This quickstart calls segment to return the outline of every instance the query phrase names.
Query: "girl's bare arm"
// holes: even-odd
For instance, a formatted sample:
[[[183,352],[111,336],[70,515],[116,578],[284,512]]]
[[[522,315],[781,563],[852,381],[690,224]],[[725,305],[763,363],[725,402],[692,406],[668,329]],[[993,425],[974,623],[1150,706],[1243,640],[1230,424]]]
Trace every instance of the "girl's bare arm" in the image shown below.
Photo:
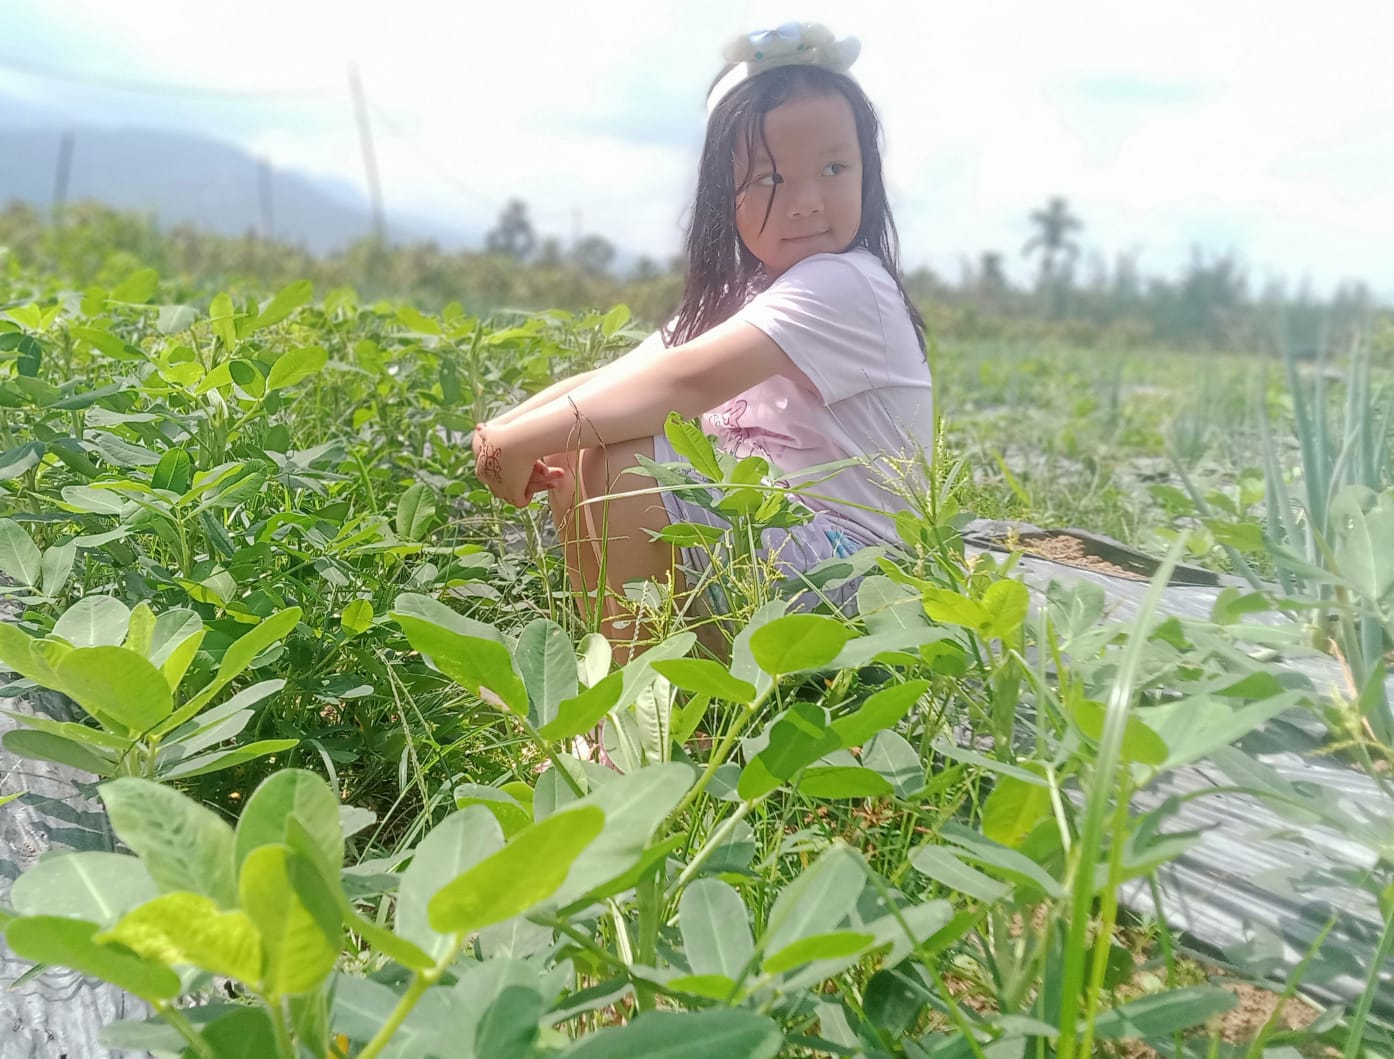
[[[516,406],[491,420],[492,424],[499,425],[507,423],[568,393],[596,375],[600,369],[596,369],[563,379],[540,391]]]

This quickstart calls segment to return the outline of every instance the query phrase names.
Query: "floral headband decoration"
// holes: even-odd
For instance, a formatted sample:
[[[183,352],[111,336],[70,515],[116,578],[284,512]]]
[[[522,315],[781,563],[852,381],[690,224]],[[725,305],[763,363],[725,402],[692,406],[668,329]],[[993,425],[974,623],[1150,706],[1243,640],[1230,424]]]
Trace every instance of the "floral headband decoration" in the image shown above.
[[[721,100],[740,84],[762,72],[782,66],[800,64],[818,66],[844,75],[859,55],[860,43],[855,37],[838,41],[826,27],[820,24],[788,22],[775,29],[752,32],[735,38],[723,50],[723,58],[734,66],[713,86],[707,100],[707,112],[709,117]]]

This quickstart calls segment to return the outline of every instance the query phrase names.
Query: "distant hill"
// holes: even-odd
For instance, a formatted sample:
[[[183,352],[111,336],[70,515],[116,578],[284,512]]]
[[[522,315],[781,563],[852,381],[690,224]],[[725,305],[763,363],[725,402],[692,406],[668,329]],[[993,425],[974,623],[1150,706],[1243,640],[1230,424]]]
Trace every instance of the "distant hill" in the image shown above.
[[[80,125],[73,128],[75,138],[68,201],[95,199],[120,209],[151,213],[166,227],[183,222],[227,235],[240,235],[260,227],[258,159],[234,144],[186,133],[141,128],[119,129]],[[366,196],[343,184],[273,167],[270,176],[273,237],[321,255],[371,233],[371,213]],[[0,122],[0,205],[16,198],[46,210],[51,204],[55,172],[64,125],[52,121],[56,115],[18,101],[0,100],[6,119]],[[432,240],[448,250],[481,245],[482,233],[447,228],[425,218],[396,215],[388,211],[388,238],[395,242]]]

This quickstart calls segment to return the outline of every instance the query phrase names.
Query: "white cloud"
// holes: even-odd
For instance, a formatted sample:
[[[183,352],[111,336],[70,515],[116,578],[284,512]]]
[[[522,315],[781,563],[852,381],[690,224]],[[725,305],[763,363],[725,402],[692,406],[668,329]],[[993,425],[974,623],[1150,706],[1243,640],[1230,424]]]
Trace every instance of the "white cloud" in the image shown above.
[[[575,218],[636,252],[665,256],[677,251],[700,144],[703,92],[731,32],[797,18],[816,19],[864,40],[856,72],[883,116],[888,140],[887,170],[908,267],[926,263],[953,275],[961,258],[1000,249],[1020,277],[1030,272],[1018,253],[1029,233],[1028,214],[1052,194],[1065,194],[1086,223],[1085,244],[1106,254],[1141,247],[1144,272],[1176,271],[1196,246],[1235,250],[1259,272],[1310,273],[1320,289],[1358,275],[1394,299],[1394,103],[1390,102],[1387,48],[1391,15],[1363,0],[1334,0],[1325,4],[1179,1],[1147,5],[1082,0],[1066,3],[906,4],[892,0],[791,5],[753,0],[438,5],[422,0],[334,5],[246,0],[230,10],[167,0],[49,3],[21,0],[16,35],[0,51],[25,52],[25,33],[66,44],[62,53],[28,55],[58,65],[236,89],[322,89],[324,97],[306,106],[237,107],[229,132],[284,165],[361,179],[362,164],[346,83],[347,63],[358,61],[376,116],[375,133],[389,205],[484,222],[506,197],[523,197],[542,229],[569,236]],[[214,135],[231,104],[193,106]],[[133,116],[143,99],[128,96]]]

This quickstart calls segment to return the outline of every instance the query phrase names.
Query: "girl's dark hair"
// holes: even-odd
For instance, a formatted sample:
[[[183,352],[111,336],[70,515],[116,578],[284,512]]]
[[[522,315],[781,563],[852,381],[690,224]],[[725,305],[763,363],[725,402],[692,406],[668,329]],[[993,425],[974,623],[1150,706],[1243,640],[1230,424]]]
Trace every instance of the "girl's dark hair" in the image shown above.
[[[752,176],[749,170],[739,184],[734,173],[737,142],[743,138],[746,157],[753,168],[757,138],[769,155],[764,119],[768,112],[795,97],[841,95],[851,104],[862,161],[861,223],[850,247],[863,247],[878,257],[899,288],[922,351],[926,348],[924,319],[910,300],[900,276],[897,233],[887,202],[880,152],[881,125],[873,107],[859,85],[852,78],[812,65],[786,65],[760,74],[741,83],[718,104],[709,117],[692,216],[686,240],[687,273],[682,301],[674,319],[662,332],[667,346],[685,343],[731,317],[754,294],[772,282],[761,263],[744,244],[737,230],[735,202],[739,188]]]

